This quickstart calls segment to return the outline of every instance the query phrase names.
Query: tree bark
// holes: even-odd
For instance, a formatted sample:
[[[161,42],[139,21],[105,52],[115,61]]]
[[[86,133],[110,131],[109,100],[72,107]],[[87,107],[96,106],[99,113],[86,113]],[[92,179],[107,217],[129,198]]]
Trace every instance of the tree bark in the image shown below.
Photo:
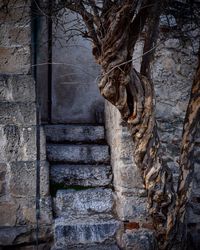
[[[101,95],[116,107],[129,128],[134,142],[134,158],[143,178],[145,187],[148,192],[148,196],[149,212],[153,219],[159,245],[159,249],[169,249],[173,247],[173,241],[180,227],[180,223],[183,223],[185,207],[190,191],[191,186],[192,166],[192,156],[193,141],[197,124],[199,121],[199,110],[200,102],[199,98],[200,70],[200,66],[198,66],[197,73],[193,84],[192,91],[186,115],[181,151],[180,164],[181,171],[178,194],[173,191],[173,182],[171,170],[162,164],[162,161],[158,154],[159,145],[159,141],[154,111],[154,88],[152,80],[150,78],[150,65],[157,35],[157,31],[162,5],[164,1],[142,0],[135,0],[114,1],[106,0],[102,2],[102,9],[95,5],[95,1],[89,1],[92,5],[93,15],[85,9],[83,1],[75,1],[75,4],[68,3],[66,7],[76,12],[82,16],[88,30],[88,36],[93,42],[93,53],[97,63],[101,65],[102,71],[99,83],[99,87]],[[137,72],[133,66],[132,57],[135,45],[145,26],[147,29],[143,52],[143,57],[141,65],[141,71]]]
[[[176,196],[173,189],[173,184],[171,171],[164,165],[158,155],[159,141],[154,113],[154,89],[153,84],[150,78],[150,64],[152,55],[150,53],[152,46],[155,46],[156,34],[158,26],[160,11],[160,1],[146,1],[144,7],[142,3],[132,23],[129,15],[130,5],[123,5],[114,15],[109,15],[109,21],[102,25],[107,31],[105,35],[101,40],[101,45],[100,49],[95,48],[93,51],[97,61],[102,67],[102,75],[99,83],[99,87],[101,95],[114,105],[120,111],[122,119],[126,122],[131,132],[134,143],[134,157],[136,164],[139,168],[144,181],[145,188],[148,190],[148,197],[149,211],[152,217],[159,241],[159,249],[166,248],[168,243],[167,239],[168,231],[174,223],[173,211],[175,204]],[[141,67],[141,73],[136,71],[132,63],[132,56],[135,44],[146,23],[147,19],[151,22],[144,45],[144,54],[149,52],[149,55],[144,56]],[[151,19],[149,17],[153,13],[155,18]],[[146,5],[151,6],[151,8],[145,8]],[[137,29],[140,21],[140,29]]]

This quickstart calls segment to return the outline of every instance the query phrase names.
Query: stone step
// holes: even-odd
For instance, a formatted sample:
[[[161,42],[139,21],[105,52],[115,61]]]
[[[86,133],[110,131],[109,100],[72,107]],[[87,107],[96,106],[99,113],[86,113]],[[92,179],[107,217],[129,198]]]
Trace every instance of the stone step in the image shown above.
[[[85,246],[81,245],[83,246],[78,245],[80,246],[72,246],[65,248],[67,247],[56,247],[54,246],[50,249],[53,250],[120,250],[120,248],[116,245],[118,244],[94,244],[87,246],[87,245]]]
[[[58,190],[56,197],[55,203],[56,209],[56,215],[59,216],[72,217],[78,215],[83,217],[90,216],[95,214],[104,213],[110,213],[112,212],[112,208],[114,204],[113,193],[111,189],[95,188],[93,189],[89,189],[85,190],[77,191],[73,189],[65,190]]]
[[[110,185],[112,180],[112,175],[111,166],[105,165],[97,165],[99,166],[91,165],[70,165],[64,164],[62,165],[51,165],[50,170],[50,175],[51,183],[54,184],[61,184],[65,186],[71,186],[69,185],[78,186],[93,187]]]
[[[103,126],[82,125],[49,125],[45,126],[45,131],[47,142],[59,142],[57,143],[64,142],[75,142],[94,143],[103,142],[105,138],[105,131]]]
[[[50,144],[48,145],[47,146],[47,156],[49,161],[52,162],[60,162],[77,163],[94,164],[105,163],[109,163],[110,158],[109,151],[109,147],[106,145],[90,145],[86,144],[82,145],[75,145],[55,144]]]
[[[62,217],[55,219],[54,235],[55,237],[55,246],[60,248],[65,247],[66,250],[68,247],[73,246],[81,245],[88,246],[92,244],[99,243],[115,243],[115,239],[117,232],[120,228],[121,223],[115,219],[111,216],[106,215],[102,216],[96,216],[91,216],[85,219],[80,219],[76,218],[71,220]],[[82,249],[81,246],[77,249]]]

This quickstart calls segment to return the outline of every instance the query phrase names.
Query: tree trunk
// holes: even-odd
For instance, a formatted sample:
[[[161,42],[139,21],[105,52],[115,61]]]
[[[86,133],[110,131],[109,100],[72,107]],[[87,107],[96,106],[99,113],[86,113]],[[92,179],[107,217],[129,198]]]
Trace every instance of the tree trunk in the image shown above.
[[[160,1],[153,3],[149,1],[152,7],[150,12],[150,10],[141,5],[137,15],[132,23],[128,14],[130,9],[130,5],[125,5],[121,8],[113,15],[109,14],[108,18],[108,22],[102,25],[107,31],[105,35],[101,40],[100,47],[95,47],[93,51],[95,57],[97,61],[102,67],[102,75],[99,84],[99,88],[102,96],[110,102],[120,111],[122,119],[126,122],[132,135],[134,142],[134,157],[136,164],[139,168],[144,181],[145,188],[148,190],[148,196],[149,212],[153,218],[154,226],[156,230],[160,245],[160,249],[165,248],[168,243],[167,239],[168,231],[174,223],[173,208],[174,210],[176,196],[173,189],[173,184],[171,171],[163,165],[159,156],[158,157],[159,142],[154,112],[154,89],[153,84],[149,76],[149,67],[151,59],[150,55],[143,57],[141,69],[141,73],[136,71],[132,63],[132,56],[134,47],[139,35],[142,31],[145,23],[150,14],[154,13],[154,18],[151,23],[144,47],[144,54],[151,50],[156,38],[155,32],[158,26],[160,11]],[[137,29],[140,21],[140,29]]]
[[[192,87],[189,101],[185,117],[183,128],[182,140],[181,144],[180,165],[180,173],[179,180],[177,197],[176,206],[174,213],[174,218],[176,218],[176,222],[174,227],[172,229],[174,230],[171,236],[173,240],[172,246],[177,246],[176,249],[180,248],[181,249],[185,249],[186,245],[187,244],[183,245],[186,240],[186,234],[184,229],[187,225],[184,224],[184,220],[186,209],[187,203],[191,194],[192,183],[194,167],[193,148],[194,150],[195,137],[200,120],[200,51],[199,49],[198,58],[199,60],[198,65],[194,79]]]
[[[199,120],[199,107],[200,103],[199,96],[200,71],[199,66],[194,82],[186,116],[183,135],[180,163],[181,172],[178,195],[173,191],[173,183],[171,170],[164,166],[158,154],[159,145],[159,141],[154,111],[154,87],[150,77],[150,63],[152,58],[153,46],[155,46],[156,36],[162,4],[165,1],[142,0],[132,1],[134,0],[114,1],[108,0],[102,1],[102,6],[101,10],[95,5],[95,1],[89,1],[91,10],[92,11],[88,12],[82,1],[75,1],[76,4],[67,3],[66,7],[76,12],[81,15],[86,25],[88,31],[87,35],[93,42],[93,53],[97,63],[101,65],[102,71],[99,83],[99,88],[102,96],[110,102],[120,111],[122,119],[124,120],[130,130],[134,143],[134,158],[143,178],[145,187],[148,192],[148,197],[149,211],[153,219],[159,245],[159,249],[170,249],[178,229],[180,224],[183,220],[185,207],[190,190],[192,171],[192,159],[191,154],[193,146],[193,140],[197,124]],[[140,74],[135,70],[132,61],[132,57],[135,45],[146,24],[147,29]]]

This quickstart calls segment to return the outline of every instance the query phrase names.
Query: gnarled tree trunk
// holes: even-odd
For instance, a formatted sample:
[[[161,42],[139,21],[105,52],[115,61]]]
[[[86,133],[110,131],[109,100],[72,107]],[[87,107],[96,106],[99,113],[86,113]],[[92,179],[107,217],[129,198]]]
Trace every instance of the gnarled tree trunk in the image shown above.
[[[93,41],[93,53],[97,62],[102,68],[102,74],[99,83],[99,88],[102,96],[110,102],[120,111],[122,118],[126,123],[130,130],[134,141],[134,158],[143,178],[145,186],[148,192],[149,211],[153,219],[156,231],[160,249],[170,249],[172,246],[172,242],[184,215],[185,205],[187,201],[190,188],[192,169],[192,165],[190,152],[192,151],[194,134],[199,117],[199,108],[200,104],[199,95],[200,71],[199,66],[194,83],[185,121],[180,162],[181,173],[178,194],[174,193],[173,186],[172,173],[162,162],[158,154],[159,142],[154,111],[154,87],[150,77],[150,65],[153,49],[155,45],[161,7],[164,1],[142,0],[130,0],[118,1],[104,0],[100,6],[94,0],[82,1],[66,1],[65,7],[78,13],[86,24],[87,30],[86,35]],[[132,57],[135,45],[145,26],[147,29],[144,47],[144,53],[141,65],[141,71],[137,72],[134,68]]]
[[[135,7],[134,12],[137,8],[137,13],[134,19],[130,22],[133,15],[130,11],[132,4],[125,5],[114,12],[108,13],[108,21],[102,25],[107,31],[105,35],[101,40],[100,46],[93,50],[97,61],[102,67],[102,75],[99,83],[100,93],[120,111],[122,118],[127,124],[131,132],[134,143],[134,156],[136,164],[139,168],[144,181],[145,188],[148,190],[148,195],[149,211],[152,217],[161,248],[166,248],[168,242],[166,238],[169,234],[168,230],[174,223],[173,209],[174,209],[176,196],[173,190],[172,174],[170,170],[162,164],[161,160],[158,155],[159,143],[155,118],[154,113],[154,89],[153,84],[150,78],[150,53],[143,57],[140,73],[135,70],[132,61],[132,56],[135,44],[147,20],[151,23],[144,45],[144,54],[151,50],[154,45],[156,37],[155,33],[158,26],[160,12],[160,1],[140,1],[140,6]],[[154,14],[155,19],[149,18]]]

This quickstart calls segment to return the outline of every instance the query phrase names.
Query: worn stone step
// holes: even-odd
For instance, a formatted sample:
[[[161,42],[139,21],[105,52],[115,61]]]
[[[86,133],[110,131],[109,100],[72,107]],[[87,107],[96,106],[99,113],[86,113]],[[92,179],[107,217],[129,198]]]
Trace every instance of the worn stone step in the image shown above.
[[[88,163],[92,164],[105,163],[109,163],[110,158],[109,151],[109,147],[106,145],[90,145],[86,144],[82,145],[75,145],[55,144],[51,144],[47,145],[47,156],[49,161],[54,162],[58,162],[79,163],[83,163],[87,164]]]
[[[54,246],[50,249],[53,250],[120,250],[120,248],[116,245],[118,244],[93,244],[88,246],[86,245],[87,246],[82,245],[76,246],[70,246],[66,248],[67,247],[56,247]]]
[[[73,189],[65,190],[59,190],[57,191],[55,204],[56,208],[56,216],[65,215],[65,217],[71,217],[76,215],[83,216],[81,217],[90,216],[99,213],[110,213],[112,212],[112,208],[114,204],[113,193],[111,189],[95,188],[94,189],[90,189],[77,191]]]
[[[72,186],[70,185],[78,186],[93,187],[110,185],[112,180],[112,175],[111,166],[107,165],[73,165],[64,164],[60,165],[51,165],[50,170],[50,175],[51,183],[54,184],[61,184],[65,186]]]
[[[58,247],[68,247],[77,245],[81,244],[89,246],[89,245],[97,243],[115,243],[115,238],[118,230],[119,230],[121,223],[115,219],[111,216],[99,216],[91,216],[85,219],[79,219],[77,218],[70,220],[63,217],[57,218],[55,221],[54,233],[55,239],[55,246]]]
[[[87,142],[92,143],[103,142],[105,138],[105,131],[103,126],[82,125],[48,125],[46,126],[45,127],[45,131],[47,142]]]

